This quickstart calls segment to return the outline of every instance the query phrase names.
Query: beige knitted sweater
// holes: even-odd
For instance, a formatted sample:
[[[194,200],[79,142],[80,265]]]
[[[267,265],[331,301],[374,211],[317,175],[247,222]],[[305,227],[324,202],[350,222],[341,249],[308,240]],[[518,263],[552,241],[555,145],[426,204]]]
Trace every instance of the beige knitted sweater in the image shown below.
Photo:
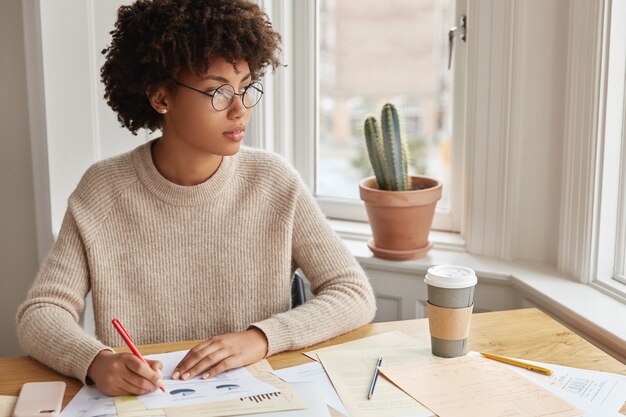
[[[375,311],[373,292],[363,271],[332,230],[296,172],[276,155],[243,147],[238,154],[224,158],[219,168],[210,179],[196,186],[178,186],[162,177],[152,161],[151,141],[128,153],[97,163],[88,170],[69,199],[67,211],[57,240],[42,266],[28,295],[16,314],[19,338],[30,355],[60,372],[85,381],[87,370],[96,354],[109,346],[121,346],[123,342],[111,324],[111,318],[119,318],[138,344],[204,339],[224,333],[243,331],[251,325],[263,330],[269,342],[268,355],[313,344],[346,332],[371,321]],[[317,297],[294,309],[290,309],[291,282],[294,270],[301,267]],[[86,294],[92,290],[97,339],[86,334],[78,323]]]

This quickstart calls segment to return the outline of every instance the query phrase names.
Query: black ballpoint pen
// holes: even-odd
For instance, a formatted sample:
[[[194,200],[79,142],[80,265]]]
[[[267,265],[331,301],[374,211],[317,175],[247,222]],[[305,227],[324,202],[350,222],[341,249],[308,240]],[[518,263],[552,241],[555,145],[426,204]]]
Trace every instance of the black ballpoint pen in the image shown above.
[[[374,373],[370,387],[368,395],[368,400],[372,398],[376,384],[379,372],[379,367],[381,366],[382,362],[382,356],[380,356],[377,361],[376,367]]]

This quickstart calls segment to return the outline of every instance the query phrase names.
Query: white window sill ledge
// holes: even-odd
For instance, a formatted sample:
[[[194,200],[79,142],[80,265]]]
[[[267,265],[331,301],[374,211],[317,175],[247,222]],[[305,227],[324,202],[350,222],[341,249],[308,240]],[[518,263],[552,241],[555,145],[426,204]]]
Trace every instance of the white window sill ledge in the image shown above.
[[[480,282],[513,286],[524,297],[593,343],[626,364],[626,304],[606,294],[591,286],[573,281],[559,274],[554,267],[546,264],[520,261],[511,262],[469,254],[464,250],[462,238],[453,233],[431,232],[431,239],[434,243],[434,247],[425,258],[412,261],[387,261],[373,257],[366,245],[370,235],[369,225],[364,223],[330,220],[331,225],[340,236],[350,251],[363,266],[369,269],[420,275],[424,275],[430,266],[441,264],[455,264],[467,266],[475,270]]]

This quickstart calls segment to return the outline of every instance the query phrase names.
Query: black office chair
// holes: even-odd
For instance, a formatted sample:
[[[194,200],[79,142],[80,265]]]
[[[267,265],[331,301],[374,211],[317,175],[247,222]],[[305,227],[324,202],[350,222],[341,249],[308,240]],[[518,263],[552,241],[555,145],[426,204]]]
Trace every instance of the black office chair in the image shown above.
[[[306,302],[306,297],[304,279],[302,275],[298,270],[294,274],[294,278],[292,284],[291,293],[292,305],[292,309]]]

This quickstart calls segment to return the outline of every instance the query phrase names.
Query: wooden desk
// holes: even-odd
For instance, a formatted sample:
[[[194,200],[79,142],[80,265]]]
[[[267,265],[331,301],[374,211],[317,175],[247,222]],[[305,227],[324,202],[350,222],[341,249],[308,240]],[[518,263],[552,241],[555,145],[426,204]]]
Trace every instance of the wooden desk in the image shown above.
[[[492,353],[574,367],[611,372],[626,375],[626,366],[603,352],[571,331],[536,309],[525,309],[508,311],[473,314],[469,340],[469,349],[476,351],[488,351]],[[27,356],[0,358],[0,395],[18,395],[22,383],[35,381],[64,380],[67,384],[64,407],[82,386],[77,380],[65,377]],[[428,326],[427,319],[370,324],[351,332],[315,346],[315,348],[336,344],[394,330],[398,330],[410,335],[421,337],[428,337]],[[278,369],[309,362],[309,358],[301,354],[302,350],[277,354],[268,359],[273,368]],[[190,341],[140,346],[140,351],[145,354],[160,353],[188,349],[194,346],[198,342]],[[621,412],[626,415],[626,403]],[[121,347],[120,351],[128,350]]]

